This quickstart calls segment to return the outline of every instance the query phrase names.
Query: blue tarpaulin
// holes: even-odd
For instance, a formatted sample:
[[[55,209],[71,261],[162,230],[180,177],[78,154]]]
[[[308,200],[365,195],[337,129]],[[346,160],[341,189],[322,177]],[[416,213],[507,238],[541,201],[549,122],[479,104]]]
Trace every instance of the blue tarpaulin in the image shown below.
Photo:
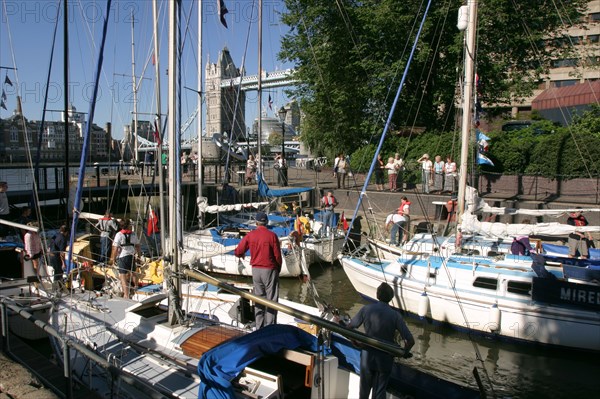
[[[274,198],[290,195],[293,195],[311,191],[312,188],[308,187],[295,187],[283,189],[270,189],[264,179],[262,175],[257,174],[258,186],[258,193],[261,197]]]
[[[212,349],[204,354],[198,363],[198,371],[201,381],[198,397],[210,399],[229,399],[237,398],[231,381],[247,366],[267,355],[274,354],[283,349],[295,349],[300,348],[313,351],[317,351],[317,341],[316,337],[296,327],[288,325],[271,325],[251,333],[229,341]]]

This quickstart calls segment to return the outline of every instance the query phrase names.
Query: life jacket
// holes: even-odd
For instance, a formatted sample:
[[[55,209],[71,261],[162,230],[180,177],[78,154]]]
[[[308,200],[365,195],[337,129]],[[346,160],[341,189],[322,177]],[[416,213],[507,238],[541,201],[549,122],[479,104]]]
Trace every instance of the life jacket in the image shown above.
[[[337,203],[337,202],[334,196],[328,197],[329,196],[325,196],[322,198],[322,202],[326,210],[332,210],[334,205]]]
[[[125,243],[121,244],[121,247],[132,246],[135,244],[131,243],[131,234],[134,233],[130,230],[127,230],[123,229],[119,231],[124,235],[125,239]]]
[[[575,226],[585,226],[587,225],[587,221],[585,217],[582,215],[580,215],[576,217],[571,216],[575,224]]]
[[[397,211],[398,214],[400,215],[404,215],[404,208],[407,204],[410,208],[411,202],[409,201],[402,201],[400,206]]]

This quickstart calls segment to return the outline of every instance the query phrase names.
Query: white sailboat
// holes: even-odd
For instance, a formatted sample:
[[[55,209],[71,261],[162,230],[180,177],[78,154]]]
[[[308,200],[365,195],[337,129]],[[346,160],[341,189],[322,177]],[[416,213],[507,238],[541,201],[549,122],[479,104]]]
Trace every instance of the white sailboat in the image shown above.
[[[104,396],[126,398],[159,397],[197,398],[204,397],[280,398],[286,396],[305,398],[323,397],[350,398],[358,391],[358,364],[350,358],[358,359],[358,350],[342,337],[334,335],[327,339],[336,350],[328,353],[315,336],[292,326],[271,326],[249,334],[239,329],[209,319],[192,317],[183,313],[179,305],[183,274],[227,289],[241,297],[287,312],[298,318],[399,356],[403,352],[398,346],[376,340],[358,332],[345,330],[336,324],[235,289],[205,275],[180,269],[178,206],[180,196],[176,189],[178,172],[176,162],[171,160],[170,177],[170,243],[167,247],[168,266],[165,270],[169,293],[151,296],[140,302],[92,291],[73,290],[53,298],[54,307],[51,322],[60,340],[54,340],[58,357],[64,364],[70,375]],[[408,381],[398,364],[392,376],[392,386],[419,394],[427,392],[430,397],[459,398],[478,397],[476,391],[420,373]],[[169,77],[170,143],[175,147],[177,133],[176,108],[179,1],[169,3],[170,32]],[[168,310],[161,308],[160,303],[168,297]],[[169,159],[173,160],[176,149],[172,147]],[[105,27],[109,18],[107,11]]]
[[[509,225],[496,235],[496,256],[454,255],[456,242],[447,248],[430,237],[420,236],[413,244],[421,242],[423,251],[401,251],[384,260],[346,256],[340,259],[345,271],[357,291],[367,298],[376,298],[376,287],[383,281],[393,284],[396,294],[393,301],[394,306],[427,319],[450,324],[457,327],[511,340],[585,350],[600,351],[600,286],[596,284],[584,284],[567,281],[561,267],[546,267],[544,258],[501,254],[502,235],[535,233],[544,226],[520,225],[513,232]],[[465,213],[465,223],[477,224],[475,217],[470,216],[470,210],[477,208],[478,202],[466,195],[466,165],[472,91],[474,76],[473,59],[466,55],[463,124],[463,149],[460,173],[461,182],[458,200],[459,214]],[[477,0],[470,0],[468,5],[467,54],[475,54],[475,40]],[[482,251],[494,247],[477,241]],[[480,224],[478,228],[487,229],[492,227]],[[476,231],[465,229],[465,235]],[[590,231],[598,231],[598,227],[590,227]],[[555,230],[558,226],[554,225],[547,230]]]

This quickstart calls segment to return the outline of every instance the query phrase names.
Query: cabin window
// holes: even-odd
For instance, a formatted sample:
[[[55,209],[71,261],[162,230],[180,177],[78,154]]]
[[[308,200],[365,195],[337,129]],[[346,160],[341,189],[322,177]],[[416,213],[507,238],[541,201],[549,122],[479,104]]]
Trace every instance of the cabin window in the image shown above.
[[[507,287],[507,291],[510,293],[529,296],[531,289],[531,283],[529,282],[515,281],[508,281]]]
[[[474,287],[492,290],[496,290],[497,288],[497,279],[481,277],[477,277],[473,283]]]

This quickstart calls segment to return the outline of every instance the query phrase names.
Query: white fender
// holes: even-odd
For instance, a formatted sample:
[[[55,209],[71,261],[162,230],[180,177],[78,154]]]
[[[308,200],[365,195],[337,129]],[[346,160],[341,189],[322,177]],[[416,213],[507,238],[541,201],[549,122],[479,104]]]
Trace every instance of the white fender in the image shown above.
[[[498,306],[497,304],[493,304],[490,309],[489,313],[488,328],[491,332],[497,332],[500,330],[501,316],[501,311]]]
[[[422,318],[427,316],[430,312],[430,301],[428,296],[426,292],[423,292],[420,297],[419,301],[418,310],[418,316]]]

